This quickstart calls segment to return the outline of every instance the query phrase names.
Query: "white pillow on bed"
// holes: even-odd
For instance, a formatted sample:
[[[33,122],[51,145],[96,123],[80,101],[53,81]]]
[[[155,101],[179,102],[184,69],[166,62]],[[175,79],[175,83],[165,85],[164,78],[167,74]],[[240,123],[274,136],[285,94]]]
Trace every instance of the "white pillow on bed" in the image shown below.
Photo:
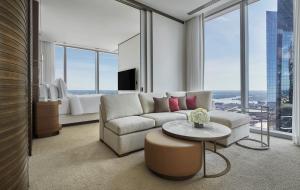
[[[57,100],[59,98],[58,89],[56,85],[52,84],[50,84],[49,89],[49,98],[52,100]]]
[[[40,100],[45,100],[43,101],[48,100],[49,96],[48,91],[48,85],[46,84],[40,84],[39,87],[39,96]]]
[[[58,88],[59,98],[63,98],[67,97],[68,93],[67,92],[67,87],[65,83],[62,79],[56,79],[55,82],[55,84]]]
[[[70,102],[70,106],[71,114],[74,115],[82,115],[84,113],[81,103],[80,99],[77,97],[79,96],[73,95],[69,97]]]

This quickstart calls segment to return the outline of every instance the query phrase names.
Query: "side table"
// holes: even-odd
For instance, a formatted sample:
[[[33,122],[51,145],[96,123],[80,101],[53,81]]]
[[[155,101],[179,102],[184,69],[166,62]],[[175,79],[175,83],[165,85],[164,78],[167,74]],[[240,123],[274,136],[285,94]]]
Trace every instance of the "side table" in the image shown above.
[[[41,102],[41,101],[36,103],[36,120],[35,135],[38,137],[47,137],[59,134],[59,129],[60,131],[61,127],[59,123],[59,116],[58,107],[60,103],[59,101],[49,101]]]

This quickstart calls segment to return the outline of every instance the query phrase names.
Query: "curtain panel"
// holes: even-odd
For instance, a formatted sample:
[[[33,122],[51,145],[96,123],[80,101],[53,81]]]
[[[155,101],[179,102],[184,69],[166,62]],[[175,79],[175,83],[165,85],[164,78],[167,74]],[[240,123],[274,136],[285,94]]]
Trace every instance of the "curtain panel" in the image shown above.
[[[187,72],[187,82],[186,87],[187,85],[187,90],[202,90],[204,87],[204,16],[202,13],[201,15],[193,18],[187,22],[186,27],[186,50]]]
[[[41,55],[40,61],[41,59],[40,66],[40,72],[41,74],[40,79],[40,83],[43,84],[50,84],[54,82],[55,76],[54,60],[55,56],[54,49],[54,43],[51,42],[41,41],[41,52],[40,57]]]
[[[300,1],[298,0],[294,0],[294,69],[293,98],[293,124],[292,122],[293,128],[293,140],[295,144],[300,145]]]

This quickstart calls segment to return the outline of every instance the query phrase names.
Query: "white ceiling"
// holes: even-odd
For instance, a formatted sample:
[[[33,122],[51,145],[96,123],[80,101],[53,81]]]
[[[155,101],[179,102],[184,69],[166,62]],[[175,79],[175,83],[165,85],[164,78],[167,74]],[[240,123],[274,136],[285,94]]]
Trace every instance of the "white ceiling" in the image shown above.
[[[89,1],[81,0],[40,0],[41,6],[41,13],[40,34],[42,39],[44,40],[89,48],[96,48],[108,51],[115,51],[120,43],[140,32],[140,16],[138,10],[113,0],[87,0]]]
[[[222,0],[219,2],[191,16],[187,14],[189,12],[203,5],[212,0],[135,0],[155,9],[168,14],[174,17],[182,20],[185,21],[193,17],[202,12],[208,11],[227,2],[232,0]]]

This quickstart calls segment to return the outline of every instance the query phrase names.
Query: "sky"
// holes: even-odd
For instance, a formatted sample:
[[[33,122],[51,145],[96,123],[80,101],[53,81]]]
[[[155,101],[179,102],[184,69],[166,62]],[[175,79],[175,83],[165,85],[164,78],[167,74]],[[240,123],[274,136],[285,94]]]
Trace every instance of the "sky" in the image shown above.
[[[72,48],[67,48],[67,82],[68,90],[95,90],[95,80],[96,52],[87,50]],[[99,70],[99,76],[100,90],[117,90],[118,61],[118,57],[116,54],[104,53],[100,52],[99,55],[99,63],[100,61]],[[55,78],[63,78],[63,48],[60,46],[56,46],[55,57]]]
[[[240,21],[240,10],[236,10],[211,20],[210,20],[205,23],[205,88],[208,90],[240,90]],[[248,6],[249,38],[249,90],[267,90],[267,73],[266,69],[267,65],[266,58],[266,11],[277,11],[277,0],[262,0]]]

